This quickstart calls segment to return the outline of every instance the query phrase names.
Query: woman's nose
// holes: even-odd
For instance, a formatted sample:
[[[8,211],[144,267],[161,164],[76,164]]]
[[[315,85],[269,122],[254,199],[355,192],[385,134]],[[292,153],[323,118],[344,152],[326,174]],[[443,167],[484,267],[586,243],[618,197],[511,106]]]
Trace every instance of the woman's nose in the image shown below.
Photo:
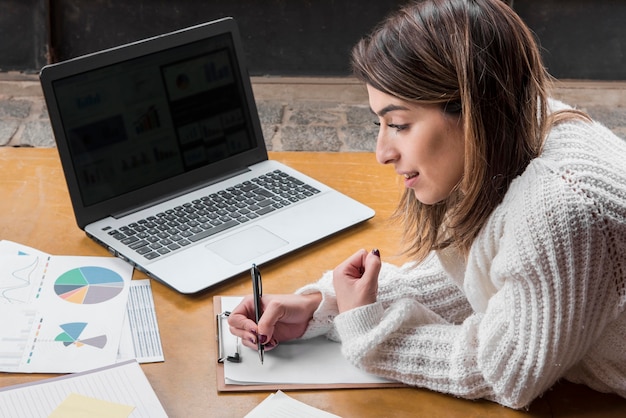
[[[392,141],[389,140],[385,137],[387,136],[384,132],[384,128],[381,128],[378,134],[376,148],[376,155],[377,161],[381,164],[388,164],[392,163],[397,160],[398,155],[397,151],[393,145]]]

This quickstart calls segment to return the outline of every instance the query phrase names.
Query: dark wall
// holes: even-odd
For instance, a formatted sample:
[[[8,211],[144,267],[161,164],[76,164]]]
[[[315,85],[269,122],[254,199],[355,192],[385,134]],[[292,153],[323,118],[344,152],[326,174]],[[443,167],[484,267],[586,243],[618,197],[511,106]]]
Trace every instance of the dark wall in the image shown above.
[[[60,59],[67,58],[226,16],[233,16],[238,22],[252,75],[319,75],[323,76],[344,75],[348,73],[348,54],[351,46],[386,14],[404,1],[322,0],[234,0],[228,1],[166,0],[104,1],[56,0],[54,14],[54,31],[55,55]]]
[[[534,31],[540,40],[546,65],[551,74],[559,78],[596,79],[603,80],[626,80],[626,0],[514,0],[513,6],[516,11]]]
[[[47,63],[48,38],[47,9],[45,0],[0,0],[0,71],[25,71],[37,69]]]
[[[48,60],[46,44],[49,40],[51,61],[61,60],[226,16],[234,16],[239,23],[251,75],[312,76],[341,76],[349,74],[348,57],[351,46],[387,14],[407,0],[211,0],[135,0],[131,2],[120,0],[0,0],[0,70],[37,71]],[[540,40],[548,70],[558,78],[626,80],[626,0],[513,0],[513,7],[535,32]],[[48,35],[46,22],[50,22],[51,31]]]

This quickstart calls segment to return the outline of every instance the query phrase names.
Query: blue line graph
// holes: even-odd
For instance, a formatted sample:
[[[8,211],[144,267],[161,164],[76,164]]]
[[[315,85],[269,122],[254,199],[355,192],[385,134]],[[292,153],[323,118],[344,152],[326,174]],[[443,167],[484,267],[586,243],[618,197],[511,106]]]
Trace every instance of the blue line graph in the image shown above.
[[[38,268],[40,261],[40,257],[20,257],[12,258],[12,260],[24,260],[20,265],[16,265],[8,275],[0,278],[0,303],[7,304],[21,304],[28,303],[32,292],[31,289],[33,285],[33,274]]]

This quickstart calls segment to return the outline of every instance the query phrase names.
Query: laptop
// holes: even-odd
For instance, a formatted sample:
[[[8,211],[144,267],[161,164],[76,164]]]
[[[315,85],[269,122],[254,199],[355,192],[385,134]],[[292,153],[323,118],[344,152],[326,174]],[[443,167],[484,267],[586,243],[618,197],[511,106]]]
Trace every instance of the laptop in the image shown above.
[[[236,23],[232,17],[214,21],[46,66],[40,71],[40,79],[77,224],[91,238],[139,270],[185,294],[199,292],[249,270],[252,264],[262,264],[371,218],[375,214],[372,209],[337,191],[283,164],[268,158]]]

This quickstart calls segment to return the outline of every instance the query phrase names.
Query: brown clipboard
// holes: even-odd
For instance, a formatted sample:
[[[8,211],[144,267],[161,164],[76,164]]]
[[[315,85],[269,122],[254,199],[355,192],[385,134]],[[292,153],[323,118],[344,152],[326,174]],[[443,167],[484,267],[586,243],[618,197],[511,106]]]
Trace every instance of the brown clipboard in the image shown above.
[[[225,381],[223,358],[220,362],[221,344],[219,332],[219,321],[223,319],[223,312],[221,306],[221,296],[214,296],[213,300],[214,314],[218,324],[216,328],[216,341],[218,345],[216,364],[216,370],[217,388],[218,392],[242,392],[265,391],[273,391],[280,390],[284,391],[303,390],[318,390],[339,389],[362,388],[394,388],[407,387],[407,385],[399,382],[370,383],[308,384],[278,384],[274,383],[266,384],[253,384],[249,385],[227,384]]]

